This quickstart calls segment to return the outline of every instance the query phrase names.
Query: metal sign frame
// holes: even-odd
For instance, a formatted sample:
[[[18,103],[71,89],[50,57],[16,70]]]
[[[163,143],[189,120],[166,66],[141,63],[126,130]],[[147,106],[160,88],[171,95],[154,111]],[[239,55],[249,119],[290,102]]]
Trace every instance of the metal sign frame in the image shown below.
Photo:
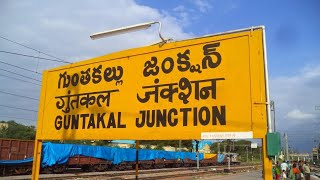
[[[227,139],[248,138],[262,138],[265,179],[271,178],[271,163],[266,154],[266,141],[265,136],[267,131],[271,132],[268,75],[264,26],[248,28],[170,43],[160,46],[156,45],[128,50],[99,57],[49,70],[43,73],[43,79],[38,118],[32,179],[38,179],[39,175],[42,140],[68,139],[72,140],[91,139],[127,139],[144,140],[153,139],[158,140],[179,139],[218,139],[222,137]],[[148,122],[142,123],[143,119],[158,118],[158,111],[156,107],[163,108],[171,106],[171,109],[165,109],[167,114],[165,123],[162,118],[149,127]],[[92,80],[97,77],[92,74],[91,80],[80,79],[80,75],[88,75],[88,72],[104,72],[104,76],[99,76],[105,84],[100,86]],[[159,103],[155,91],[142,91],[151,88],[159,88],[164,86],[168,89],[160,96],[164,102]],[[108,103],[113,94],[119,93],[119,96],[115,95],[116,103],[112,102],[113,109],[109,109],[109,103],[104,110],[99,103],[99,98]],[[192,85],[195,99],[182,98],[189,93],[179,92],[187,89]],[[190,59],[203,59],[197,64],[188,64]],[[228,60],[220,69],[216,68],[226,56]],[[109,111],[107,122],[102,123],[104,112]],[[95,103],[90,109],[90,100],[91,96],[95,98]],[[131,67],[141,70],[140,74],[136,75]],[[121,114],[122,105],[130,111]],[[133,114],[135,118],[135,124],[128,120]],[[237,66],[244,67],[243,77]],[[157,59],[161,59],[158,65],[153,66]],[[242,61],[229,61],[237,57]],[[244,80],[243,85],[235,79]],[[151,101],[150,94],[154,95],[153,103]],[[115,129],[102,129],[111,126]],[[200,87],[199,83],[208,83]],[[218,48],[225,49],[218,53]],[[109,89],[102,91],[106,85]],[[122,75],[128,70],[128,75]],[[118,88],[119,83],[124,88]],[[131,96],[123,97],[125,93]],[[133,78],[139,79],[135,83]],[[158,82],[164,80],[163,85]],[[240,86],[233,86],[236,82]],[[90,83],[87,87],[81,86]],[[173,65],[180,62],[179,66]],[[137,103],[132,103],[134,98]],[[72,105],[72,100],[77,103]],[[70,97],[76,97],[76,101]],[[205,104],[211,104],[208,108]],[[76,122],[73,126],[70,122]],[[93,114],[84,115],[88,112]],[[133,97],[131,91],[135,92]],[[202,57],[197,55],[202,53]],[[175,60],[172,55],[176,55]],[[115,85],[110,85],[111,81]],[[86,120],[81,115],[86,116]],[[146,111],[142,112],[143,107]],[[65,123],[69,120],[69,124]]]

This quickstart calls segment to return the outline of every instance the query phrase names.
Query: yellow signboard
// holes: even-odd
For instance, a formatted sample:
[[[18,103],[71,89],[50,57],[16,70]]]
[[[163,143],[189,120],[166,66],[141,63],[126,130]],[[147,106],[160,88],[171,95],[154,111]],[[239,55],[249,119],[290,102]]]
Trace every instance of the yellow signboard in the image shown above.
[[[219,132],[252,132],[254,138],[261,138],[265,135],[267,124],[265,81],[264,66],[263,31],[260,27],[236,32],[210,36],[165,44],[161,46],[157,45],[128,50],[107,55],[49,70],[44,72],[39,115],[37,138],[49,140],[58,139],[71,139],[75,140],[86,139],[126,139],[139,140],[200,139],[202,133]]]

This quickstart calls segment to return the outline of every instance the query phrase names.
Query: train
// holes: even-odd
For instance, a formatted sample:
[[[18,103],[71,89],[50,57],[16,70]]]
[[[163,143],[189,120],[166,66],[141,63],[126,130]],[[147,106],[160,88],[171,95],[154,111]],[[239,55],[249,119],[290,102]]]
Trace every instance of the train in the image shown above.
[[[73,168],[77,168],[83,171],[118,171],[135,169],[136,149],[111,147],[105,146],[82,145],[74,144],[63,144],[47,142],[42,144],[41,168],[40,173],[63,173],[66,169]],[[34,147],[34,141],[11,139],[0,139],[0,170],[1,176],[28,174],[32,172],[33,153]],[[189,167],[193,167],[197,166],[197,154],[193,152],[175,152],[160,150],[139,149],[139,158],[138,165],[139,169],[151,169],[168,168]],[[199,160],[200,166],[226,165],[230,159],[231,165],[240,164],[235,153],[227,154],[207,154],[199,153]]]

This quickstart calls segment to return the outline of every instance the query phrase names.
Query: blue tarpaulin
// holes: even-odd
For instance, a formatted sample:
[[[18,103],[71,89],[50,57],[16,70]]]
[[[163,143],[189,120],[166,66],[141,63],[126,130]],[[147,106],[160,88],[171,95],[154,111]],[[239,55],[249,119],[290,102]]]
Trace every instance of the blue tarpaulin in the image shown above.
[[[92,157],[112,161],[113,164],[118,164],[122,162],[131,162],[135,161],[136,157],[136,149],[129,149],[117,148],[101,146],[79,145],[73,144],[58,144],[47,142],[49,143],[43,143],[42,148],[42,155],[41,166],[44,167],[51,166],[57,164],[63,164],[67,163],[68,159],[73,156],[79,155]],[[196,160],[196,153],[188,152],[173,152],[161,150],[157,150],[139,149],[139,160],[144,160],[165,159],[169,160],[178,159],[183,159],[187,158],[192,160]],[[33,161],[33,158],[30,158],[22,160],[1,160],[0,165],[11,165],[16,164],[29,163]],[[199,160],[203,160],[204,155],[200,153],[199,156]]]
[[[19,160],[0,160],[0,165],[14,165],[27,163],[31,163],[33,162],[33,158],[25,158],[27,159]]]
[[[131,161],[135,161],[136,155],[136,149],[128,149],[98,146],[97,146],[66,144],[44,143],[42,149],[43,147],[42,154],[42,167],[51,166],[55,164],[63,164],[67,162],[69,157],[78,155],[87,156],[98,158],[110,161],[114,164],[118,164],[125,161],[129,162]],[[188,158],[192,160],[196,160],[196,153],[186,152],[172,152],[160,150],[155,150],[139,149],[139,160],[144,160],[165,159],[169,160],[176,159],[183,159]],[[199,154],[199,160],[203,160],[204,156],[203,154]]]
[[[225,155],[223,154],[218,154],[217,162],[220,163],[224,161],[225,157]]]

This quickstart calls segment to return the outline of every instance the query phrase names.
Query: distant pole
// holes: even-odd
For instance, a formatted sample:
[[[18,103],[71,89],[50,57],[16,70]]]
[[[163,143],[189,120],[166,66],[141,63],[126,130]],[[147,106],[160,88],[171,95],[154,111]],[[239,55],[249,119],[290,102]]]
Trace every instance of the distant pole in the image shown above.
[[[253,163],[253,149],[251,147],[251,154],[252,158],[251,159]]]
[[[271,109],[272,107],[271,111],[273,111],[273,132],[276,132],[276,118],[275,109],[275,105],[274,101],[271,101]]]
[[[136,175],[135,179],[138,180],[138,167],[139,163],[138,165],[139,155],[139,142],[140,144],[139,140],[136,140],[136,157],[135,172],[135,177]]]
[[[289,159],[288,145],[288,137],[286,133],[285,134],[285,147],[286,157],[286,161],[290,160]]]
[[[247,154],[247,164],[248,162],[248,146],[246,146]]]
[[[181,152],[181,140],[179,140],[179,152]]]
[[[261,154],[262,148],[259,148],[259,159],[261,162]]]
[[[197,164],[197,170],[199,170],[199,154],[198,147],[199,141],[196,140],[196,150]]]
[[[229,154],[228,167],[230,173],[230,169],[231,155],[231,145],[229,145]]]
[[[233,152],[235,149],[234,140],[233,142],[232,140],[233,144]]]
[[[218,154],[220,154],[221,153],[220,148],[220,142],[218,142]]]

